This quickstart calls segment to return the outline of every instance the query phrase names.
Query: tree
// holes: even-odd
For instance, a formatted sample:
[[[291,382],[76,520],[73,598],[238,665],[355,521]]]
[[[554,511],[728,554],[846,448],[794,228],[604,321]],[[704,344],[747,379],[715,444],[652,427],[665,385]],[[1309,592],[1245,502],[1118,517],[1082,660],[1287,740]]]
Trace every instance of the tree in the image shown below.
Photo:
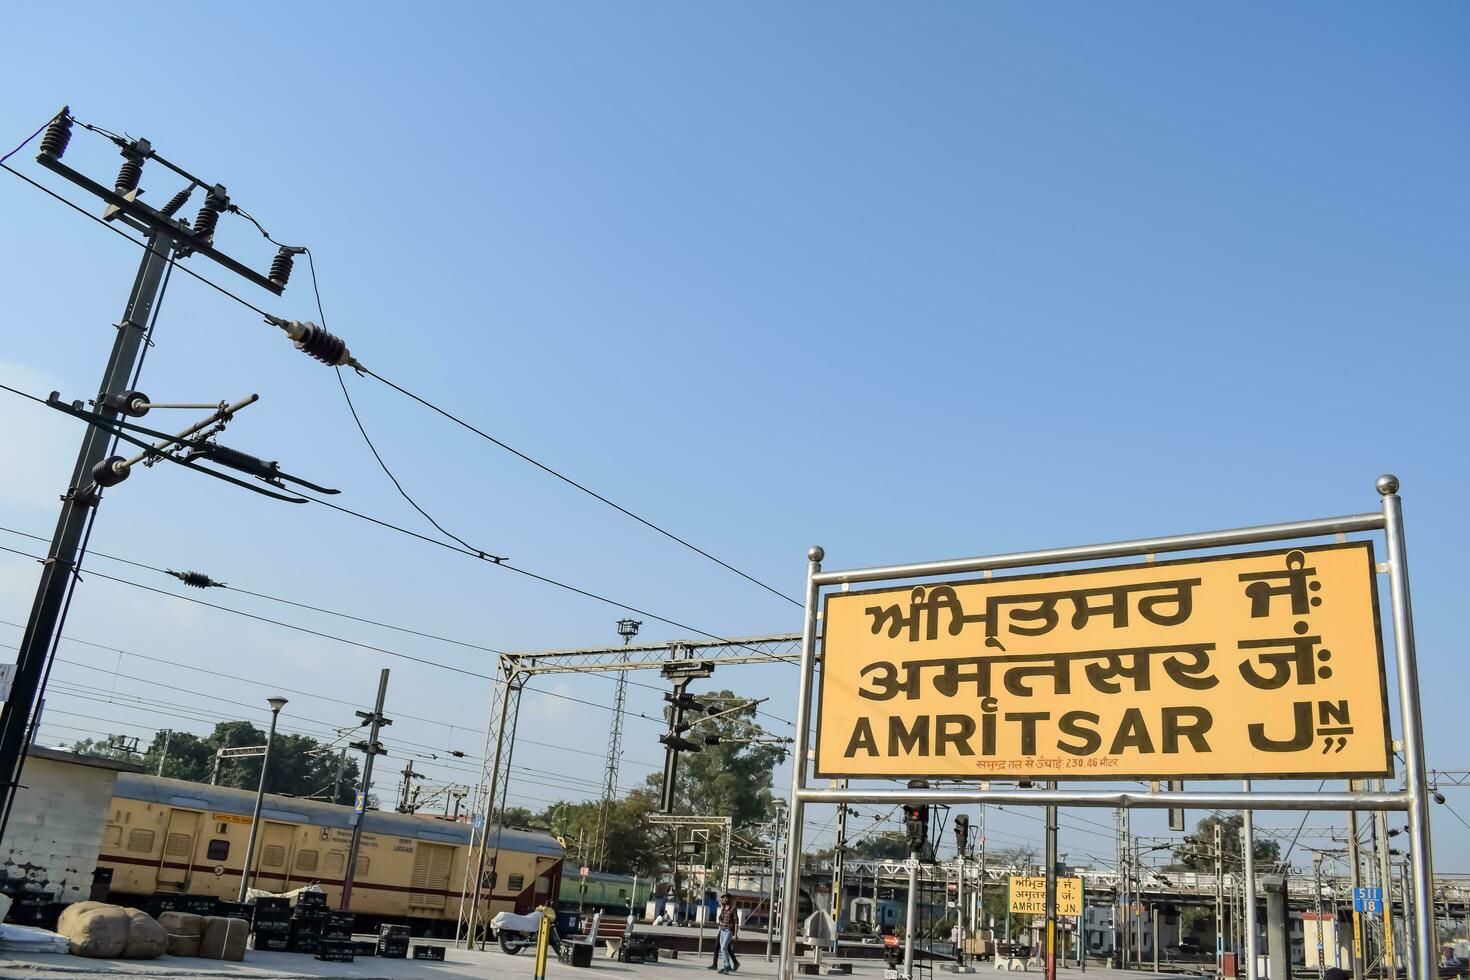
[[[1185,838],[1185,842],[1173,850],[1176,862],[1186,870],[1204,873],[1213,873],[1215,866],[1215,828],[1219,827],[1224,866],[1226,873],[1238,872],[1243,866],[1243,818],[1239,813],[1223,817],[1213,814],[1200,820],[1193,833]],[[1275,839],[1258,837],[1254,840],[1253,853],[1255,861],[1266,868],[1275,868],[1281,859],[1280,845]]]
[[[756,709],[752,704],[718,717],[697,719],[686,737],[698,741],[707,736],[719,736],[719,744],[706,746],[701,752],[681,754],[678,774],[675,783],[675,812],[731,816],[736,828],[769,819],[774,811],[772,783],[774,769],[786,758],[785,746],[769,744],[751,744],[748,740],[769,737],[755,721]],[[700,697],[722,710],[745,700],[727,689],[714,694]],[[650,774],[647,785],[656,791],[661,785],[661,774]]]
[[[73,744],[72,750],[139,763],[145,771],[156,775],[162,762],[162,776],[196,782],[210,782],[218,749],[264,746],[267,733],[246,721],[219,722],[207,738],[184,732],[159,732],[142,755],[113,748],[106,742],[84,740]],[[271,774],[266,790],[283,795],[306,797],[352,805],[359,778],[358,760],[350,752],[345,758],[336,750],[308,737],[277,733],[271,754]],[[221,760],[217,784],[254,791],[259,783],[261,760],[259,756]]]

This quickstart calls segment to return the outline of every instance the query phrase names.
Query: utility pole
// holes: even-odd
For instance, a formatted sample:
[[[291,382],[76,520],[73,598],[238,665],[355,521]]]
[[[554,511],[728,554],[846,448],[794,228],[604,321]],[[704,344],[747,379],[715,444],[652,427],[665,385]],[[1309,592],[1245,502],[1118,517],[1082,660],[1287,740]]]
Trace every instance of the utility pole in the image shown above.
[[[61,509],[19,650],[10,696],[0,711],[0,783],[4,804],[4,820],[0,824],[2,835],[23,766],[25,735],[58,623],[62,603],[78,559],[84,529],[101,495],[84,493],[93,483],[93,470],[105,460],[113,435],[99,426],[85,426],[71,481],[62,499]],[[148,323],[166,266],[172,261],[176,244],[172,236],[157,230],[150,235],[112,345],[94,408],[108,423],[119,419],[120,407],[111,407],[132,382]]]
[[[1057,879],[1057,861],[1058,812],[1056,806],[1048,805],[1045,809],[1045,859],[1046,863],[1045,878],[1046,947],[1045,980],[1056,980]],[[1056,789],[1057,783],[1053,781],[1049,784],[1052,790]]]
[[[348,746],[344,745],[340,750],[338,764],[334,780],[331,802],[336,803],[340,802],[341,796],[341,786],[345,773]]]
[[[1224,885],[1223,838],[1221,826],[1217,821],[1213,829],[1214,868],[1215,882],[1215,905],[1216,971],[1219,976],[1224,977],[1224,961],[1223,957],[1224,941]]]
[[[1247,959],[1246,980],[1258,980],[1259,968],[1258,941],[1258,910],[1256,896],[1256,873],[1255,869],[1253,812],[1247,809],[1243,812],[1242,833],[1242,846],[1244,869],[1244,925],[1246,932],[1245,948]],[[1252,790],[1250,780],[1243,782],[1243,790],[1248,793]],[[1354,980],[1362,980],[1361,976]]]
[[[164,272],[178,254],[199,253],[280,296],[285,284],[262,276],[212,248],[214,224],[230,203],[222,185],[207,191],[206,205],[194,227],[138,201],[140,175],[146,160],[156,160],[180,175],[185,173],[157,156],[148,141],[114,137],[125,159],[112,189],[61,163],[72,134],[73,117],[64,106],[42,134],[37,162],[108,202],[107,216],[146,234],[144,252],[115,333],[93,407],[98,423],[84,428],[71,480],[62,498],[60,511],[19,648],[10,696],[0,711],[0,839],[4,833],[23,767],[27,736],[57,632],[65,597],[77,567],[85,532],[101,498],[100,488],[108,478],[98,478],[114,436],[109,427],[128,411],[123,398],[139,368],[148,323],[158,298]],[[191,176],[189,190],[206,183]],[[181,191],[175,211],[189,196]]]
[[[617,780],[620,763],[622,730],[627,688],[627,670],[621,670],[617,675],[605,768],[605,776],[600,809],[595,870],[602,871],[605,867],[611,808],[618,796]],[[641,628],[641,621],[629,619],[618,620],[617,628],[626,648]]]
[[[387,752],[377,738],[382,727],[393,724],[383,713],[390,670],[382,667],[375,708],[372,712],[356,712],[357,716],[370,726],[369,737],[364,741],[353,743],[352,747],[360,749],[365,755],[361,784],[356,801],[352,833],[339,908],[342,912],[349,910],[357,860],[361,845],[367,798],[371,790],[371,780],[374,761],[377,755]]]
[[[978,922],[976,929],[977,936],[986,928],[986,914],[984,898],[986,871],[986,804],[980,804],[980,824],[978,844],[979,848],[979,871],[976,890],[977,894],[976,899]],[[875,898],[876,896],[876,880],[875,882]],[[993,939],[993,929],[991,938]]]
[[[166,730],[162,733],[164,737],[164,743],[161,755],[159,761],[156,775],[160,777],[163,775],[164,768],[168,755],[172,732],[171,730]]]
[[[1396,976],[1393,936],[1393,911],[1392,880],[1388,850],[1387,818],[1385,812],[1380,810],[1375,813],[1375,846],[1378,858],[1379,876],[1383,894],[1382,922],[1384,934],[1383,943],[1383,960],[1385,976],[1391,978]],[[1384,783],[1380,779],[1377,784],[1379,792],[1383,791]]]
[[[838,951],[844,901],[844,868],[846,848],[846,831],[848,810],[847,805],[839,802],[836,821],[836,836],[833,855],[832,890],[832,907],[831,912],[834,922],[834,932],[831,949],[835,956]],[[848,780],[833,780],[834,788],[846,789],[848,785]]]
[[[1358,815],[1356,811],[1349,811],[1349,823],[1348,838],[1350,873],[1350,884],[1353,901],[1352,919],[1353,925],[1352,966],[1353,980],[1363,980],[1365,964],[1361,913],[1357,910],[1359,890],[1362,885],[1361,877]]]
[[[1318,852],[1313,855],[1314,873],[1314,900],[1317,922],[1316,938],[1317,970],[1320,979],[1325,976],[1325,930],[1324,923],[1325,913],[1322,892],[1322,879],[1321,874],[1322,854]]]
[[[767,922],[766,962],[771,962],[773,958],[772,950],[776,924],[778,920],[777,909],[777,877],[779,872],[781,812],[779,806],[775,811],[771,825],[772,831],[771,854],[771,873]]]
[[[400,790],[400,803],[398,809],[399,813],[411,813],[410,794],[412,786],[412,781],[416,778],[422,778],[413,770],[413,761],[411,758],[406,761],[405,766],[401,773],[403,777]]]

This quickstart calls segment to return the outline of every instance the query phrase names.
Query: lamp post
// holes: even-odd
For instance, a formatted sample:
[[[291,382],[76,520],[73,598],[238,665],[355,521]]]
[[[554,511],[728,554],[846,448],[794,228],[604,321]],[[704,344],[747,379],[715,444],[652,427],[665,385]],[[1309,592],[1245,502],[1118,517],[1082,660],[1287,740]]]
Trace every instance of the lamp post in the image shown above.
[[[252,878],[252,860],[258,832],[271,750],[279,714],[283,706],[288,702],[286,698],[277,696],[267,699],[272,711],[271,722],[262,763],[262,768],[252,818],[237,901],[241,904],[245,902]]]

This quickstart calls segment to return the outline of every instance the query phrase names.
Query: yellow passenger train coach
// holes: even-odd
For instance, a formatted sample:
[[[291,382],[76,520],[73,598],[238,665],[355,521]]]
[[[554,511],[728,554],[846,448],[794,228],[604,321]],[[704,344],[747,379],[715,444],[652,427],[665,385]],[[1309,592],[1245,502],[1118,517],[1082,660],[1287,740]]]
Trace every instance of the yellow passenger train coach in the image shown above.
[[[111,894],[120,899],[145,899],[159,893],[206,894],[233,901],[239,890],[255,794],[244,790],[138,774],[119,773],[97,863],[112,870]],[[467,861],[471,860],[470,827],[464,823],[370,810],[363,815],[363,833],[350,906],[365,924],[381,921],[407,923],[423,934],[452,934],[459,915]],[[354,812],[347,806],[266,794],[254,856],[253,887],[277,893],[316,883],[327,892],[331,908],[340,901]],[[502,909],[524,913],[558,896],[565,848],[545,832],[510,828],[491,829],[488,845],[495,860],[495,874],[486,873],[481,894],[491,915]]]

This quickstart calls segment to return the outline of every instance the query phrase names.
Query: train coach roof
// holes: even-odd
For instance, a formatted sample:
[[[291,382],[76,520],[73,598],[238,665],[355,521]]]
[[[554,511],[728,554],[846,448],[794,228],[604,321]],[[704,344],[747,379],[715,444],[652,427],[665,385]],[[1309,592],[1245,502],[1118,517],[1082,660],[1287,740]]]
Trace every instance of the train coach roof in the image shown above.
[[[122,798],[171,806],[248,816],[253,812],[255,793],[246,790],[153,776],[123,772],[118,774],[115,795]],[[470,844],[470,826],[465,823],[431,820],[405,814],[368,810],[364,815],[364,832],[454,844]],[[350,829],[353,810],[348,806],[266,793],[261,817],[271,820],[317,826]],[[565,856],[564,848],[549,834],[539,831],[508,828],[491,830],[490,845],[547,856]]]

